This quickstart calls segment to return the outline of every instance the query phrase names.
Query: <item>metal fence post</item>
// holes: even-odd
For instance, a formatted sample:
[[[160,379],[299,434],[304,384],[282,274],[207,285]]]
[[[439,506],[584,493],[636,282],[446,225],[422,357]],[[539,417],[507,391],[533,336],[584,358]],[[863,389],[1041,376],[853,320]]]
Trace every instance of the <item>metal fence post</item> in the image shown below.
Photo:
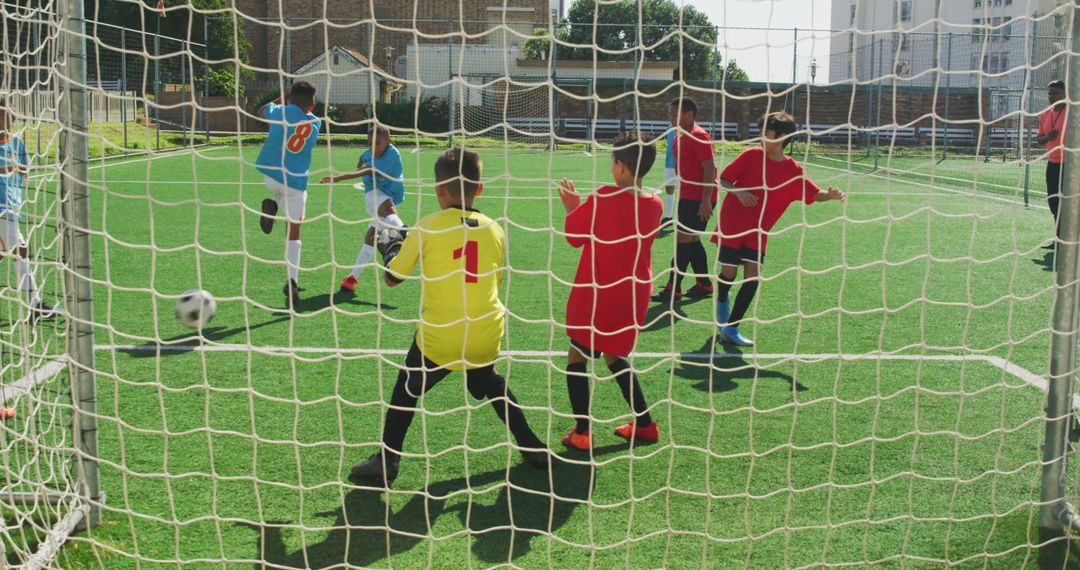
[[[1076,55],[1080,47],[1080,0],[1073,0],[1072,47],[1067,74],[1067,152],[1064,162],[1056,261],[1057,266],[1051,347],[1049,387],[1048,391],[1039,526],[1045,529],[1061,528],[1062,522],[1077,529],[1077,521],[1066,500],[1066,461],[1069,450],[1068,439],[1069,424],[1073,414],[1073,390],[1075,377],[1078,328],[1078,302],[1080,298],[1078,255],[1080,251],[1080,211],[1076,206],[1080,196],[1080,154],[1076,150],[1080,145],[1080,56]]]
[[[873,90],[869,82],[873,75],[876,62],[875,56],[876,41],[872,37],[869,43],[870,51],[870,55],[867,67],[869,71],[867,80],[864,84],[864,96],[866,111],[866,121],[865,119],[866,135],[865,139],[866,145],[866,158],[870,157],[872,133],[869,130],[872,123],[873,111]],[[858,80],[858,68],[856,68],[856,80]]]
[[[944,140],[942,147],[942,161],[946,159],[948,150],[950,129],[949,118],[951,75],[948,70],[953,69],[952,64],[952,47],[953,33],[949,32],[947,38],[947,52],[946,57],[947,59],[945,69],[945,91],[944,114],[945,121]]]
[[[876,80],[877,82],[875,127],[874,146],[874,169],[876,170],[879,166],[879,160],[881,127],[882,97],[882,80],[884,52],[883,42],[883,38],[878,39],[879,45],[877,50],[878,56]]]
[[[121,118],[123,133],[123,145],[126,153],[129,147],[128,140],[127,111],[127,102],[126,93],[128,93],[128,82],[126,60],[127,62],[126,43],[126,28],[121,27],[121,76],[122,82],[120,108],[121,110]]]
[[[160,87],[160,18],[157,18],[157,32],[154,37],[154,80],[153,84],[154,98],[154,108],[155,142],[156,150],[160,151],[160,132],[161,128],[160,119],[160,106],[159,108]]]
[[[100,507],[102,499],[99,482],[93,318],[92,303],[88,176],[86,60],[84,6],[82,0],[66,0],[58,6],[64,29],[63,48],[65,54],[61,77],[63,101],[59,108],[62,138],[60,149],[63,174],[60,180],[60,199],[64,245],[64,271],[68,317],[66,321],[68,367],[71,386],[73,443],[76,451],[73,460],[78,491],[88,503],[89,512],[80,525],[84,527],[95,527],[100,521]]]
[[[203,15],[204,47],[204,76],[203,107],[208,105],[210,81],[209,46],[209,27],[208,23],[209,17]],[[209,117],[207,109],[201,109],[206,143],[210,144],[210,138]],[[239,85],[240,79],[238,75],[234,79],[234,84]]]

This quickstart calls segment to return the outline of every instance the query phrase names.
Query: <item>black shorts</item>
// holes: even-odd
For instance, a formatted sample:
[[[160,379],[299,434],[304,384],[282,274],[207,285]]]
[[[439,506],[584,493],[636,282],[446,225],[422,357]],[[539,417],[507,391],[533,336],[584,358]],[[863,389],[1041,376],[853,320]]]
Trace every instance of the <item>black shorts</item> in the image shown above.
[[[580,343],[574,339],[570,339],[571,347],[578,351],[581,355],[587,359],[596,359],[603,355],[595,350]]]
[[[736,266],[746,263],[750,263],[763,264],[765,254],[754,249],[745,247],[740,248],[720,247],[719,249],[718,260],[721,265]]]
[[[708,224],[708,220],[702,220],[698,214],[700,210],[701,200],[680,199],[678,203],[678,224],[677,231],[684,233],[690,233],[694,232],[701,233],[705,232]]]

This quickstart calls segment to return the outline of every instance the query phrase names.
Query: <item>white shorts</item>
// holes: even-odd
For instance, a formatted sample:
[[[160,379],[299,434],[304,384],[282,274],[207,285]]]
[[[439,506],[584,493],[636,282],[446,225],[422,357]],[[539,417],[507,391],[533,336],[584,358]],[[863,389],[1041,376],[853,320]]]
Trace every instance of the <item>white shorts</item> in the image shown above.
[[[272,178],[268,176],[264,178],[268,191],[272,194],[273,198],[277,203],[279,208],[279,215],[284,216],[288,220],[295,223],[303,221],[305,216],[306,208],[307,192],[288,187]]]
[[[19,222],[15,219],[5,215],[0,217],[0,249],[4,252],[9,252],[17,248],[26,246],[26,242],[21,232]]]
[[[365,209],[368,215],[371,219],[370,227],[377,227],[379,217],[378,212],[379,206],[384,202],[389,201],[393,204],[392,198],[377,190],[369,192],[365,192]]]
[[[665,187],[673,187],[678,186],[679,179],[675,169],[673,168],[665,168],[664,176],[665,182]]]

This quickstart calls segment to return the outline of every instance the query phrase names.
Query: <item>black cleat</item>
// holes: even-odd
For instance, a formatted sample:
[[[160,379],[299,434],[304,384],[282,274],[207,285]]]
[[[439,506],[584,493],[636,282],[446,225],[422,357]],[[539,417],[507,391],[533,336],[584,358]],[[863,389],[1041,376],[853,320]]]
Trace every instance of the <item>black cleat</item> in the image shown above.
[[[267,198],[262,201],[261,207],[262,215],[260,221],[260,227],[265,234],[271,234],[273,229],[275,220],[273,216],[277,214],[278,210],[278,206],[275,200]]]
[[[357,464],[352,467],[350,478],[354,480],[375,484],[389,488],[398,475],[400,459],[396,454],[387,454],[384,461],[384,452],[377,452],[366,461]]]
[[[290,279],[285,285],[283,289],[283,292],[286,298],[286,307],[295,310],[297,310],[301,303],[300,292],[304,290],[297,285],[296,281]]]
[[[683,292],[676,290],[674,292],[670,285],[665,287],[651,297],[651,302],[670,303],[673,295],[675,300],[681,300],[683,296]]]
[[[548,449],[536,450],[526,450],[522,449],[520,452],[524,460],[524,462],[532,468],[540,470],[545,470],[549,469],[550,463],[550,453]]]

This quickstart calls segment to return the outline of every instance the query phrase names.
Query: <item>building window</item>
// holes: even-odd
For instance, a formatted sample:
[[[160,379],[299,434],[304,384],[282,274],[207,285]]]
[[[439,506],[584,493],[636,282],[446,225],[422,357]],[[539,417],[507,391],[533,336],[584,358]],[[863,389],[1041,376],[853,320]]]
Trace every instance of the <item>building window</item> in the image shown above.
[[[910,77],[911,71],[911,64],[907,61],[902,60],[897,62],[896,67],[896,76],[904,78]]]
[[[854,25],[856,18],[857,5],[853,3],[850,7],[850,23]]]
[[[894,17],[894,24],[900,22],[910,22],[912,18],[912,4],[911,0],[898,0],[895,2]]]
[[[339,55],[336,51],[333,54],[333,64],[334,66],[338,66],[340,62]]]
[[[983,4],[983,0],[974,0],[974,8],[981,8]]]
[[[904,51],[909,51],[911,48],[911,39],[909,35],[905,34],[899,34],[899,50]]]
[[[985,32],[985,30],[982,25],[982,18],[974,18],[972,21],[972,32],[971,37],[972,43],[981,43]]]
[[[988,54],[984,55],[982,69],[986,73],[1003,73],[1009,69],[1009,63],[1008,65],[1009,56],[1008,52],[998,52],[996,53]]]

